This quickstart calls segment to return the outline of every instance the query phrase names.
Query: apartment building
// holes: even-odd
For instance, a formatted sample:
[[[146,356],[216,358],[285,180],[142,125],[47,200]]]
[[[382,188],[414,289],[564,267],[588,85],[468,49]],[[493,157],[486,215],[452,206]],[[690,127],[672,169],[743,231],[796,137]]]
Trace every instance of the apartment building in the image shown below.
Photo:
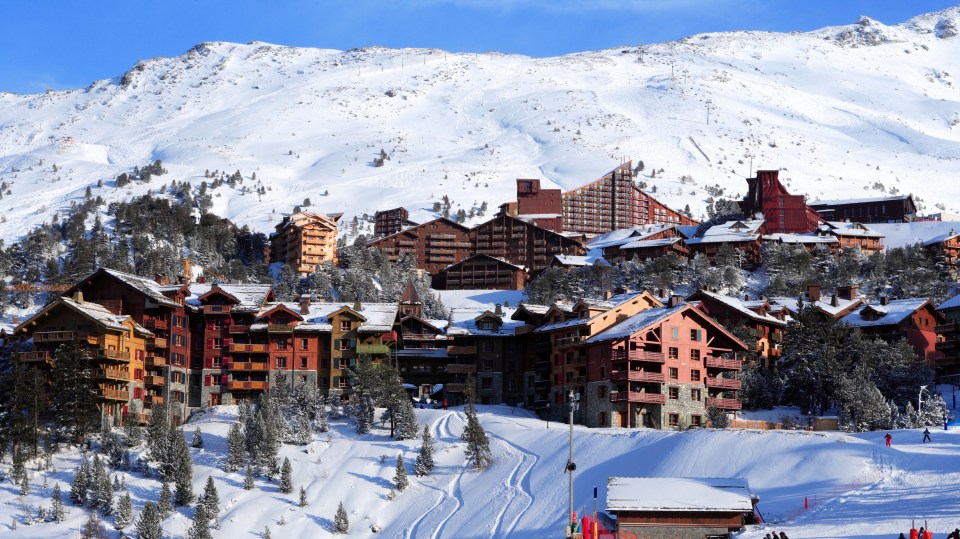
[[[284,217],[280,223],[275,226],[275,233],[270,236],[270,262],[282,262],[292,267],[298,274],[311,274],[317,267],[325,262],[337,262],[336,239],[339,220],[343,214],[308,213],[300,211]]]

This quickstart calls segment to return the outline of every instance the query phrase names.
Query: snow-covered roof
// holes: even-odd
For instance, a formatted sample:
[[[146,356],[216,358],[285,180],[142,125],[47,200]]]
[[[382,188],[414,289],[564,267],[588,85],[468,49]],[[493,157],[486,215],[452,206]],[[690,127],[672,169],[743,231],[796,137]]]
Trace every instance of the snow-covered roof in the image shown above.
[[[601,308],[605,312],[610,310],[641,295],[640,293],[630,292],[612,296],[608,299],[603,300],[590,298],[584,298],[579,300],[577,304],[581,304],[593,308]],[[605,313],[598,313],[592,317],[586,318],[574,318],[567,320],[544,325],[539,327],[534,331],[537,333],[543,333],[556,330],[586,325],[589,321],[598,316],[602,316]],[[555,306],[565,312],[570,313],[574,312],[572,308],[575,304],[568,309],[564,310],[567,305],[558,303]]]
[[[885,197],[863,198],[838,199],[832,200],[817,200],[807,204],[812,207],[821,206],[835,206],[842,205],[861,204],[890,201],[905,200],[912,195],[907,194],[905,195],[894,195]]]
[[[181,285],[163,287],[151,279],[107,268],[100,268],[106,273],[112,276],[143,293],[157,303],[164,305],[175,307],[180,307],[174,300],[166,296],[162,293],[162,289],[177,289]]]
[[[936,236],[941,235],[947,236],[960,231],[960,221],[914,221],[906,223],[871,223],[870,227],[884,235],[884,244],[889,248],[907,246],[925,242]]]
[[[620,245],[627,242],[639,240],[661,232],[672,227],[667,225],[639,225],[633,227],[614,230],[591,238],[587,243],[587,247],[591,249],[600,249]]]
[[[854,327],[869,327],[898,325],[927,303],[930,299],[924,298],[910,298],[890,301],[886,305],[874,304],[863,305],[839,319],[841,324]]]
[[[669,246],[679,242],[682,239],[678,237],[671,237],[669,238],[665,238],[650,240],[639,240],[631,241],[621,245],[619,248],[624,250],[649,248]]]
[[[833,221],[828,221],[818,227],[819,231],[845,237],[859,237],[884,238],[883,234],[872,229],[863,223],[855,222]]]
[[[430,349],[420,349],[399,349],[395,351],[396,356],[400,358],[422,357],[425,358],[446,358],[450,357],[446,348]]]
[[[752,496],[747,480],[740,478],[691,478],[669,477],[609,477],[607,488],[607,511],[646,511],[687,512],[722,511],[753,512]]]
[[[460,307],[451,309],[451,322],[447,329],[447,335],[452,336],[459,335],[496,336],[514,336],[515,330],[525,324],[521,321],[514,320],[510,317],[515,313],[516,308],[510,307],[502,307],[503,315],[499,317],[503,323],[498,330],[479,329],[477,325],[477,319],[487,312],[494,313],[490,310],[479,308]]]
[[[928,247],[934,245],[945,242],[960,236],[960,233],[955,232],[952,230],[949,232],[944,234],[940,234],[922,242],[923,247]]]
[[[786,321],[779,319],[768,314],[760,314],[750,309],[745,302],[739,299],[717,293],[704,290],[700,290],[690,297],[701,295],[709,297],[736,311],[747,318],[779,326],[786,326]],[[761,305],[765,302],[760,301],[749,302],[757,306]]]
[[[668,317],[681,310],[689,307],[689,304],[681,304],[674,307],[662,307],[649,309],[642,311],[619,323],[589,338],[585,342],[590,343],[621,339],[627,338],[636,333]]]
[[[948,299],[942,303],[937,307],[937,310],[944,310],[956,308],[960,307],[960,293]]]
[[[809,298],[804,298],[803,303],[804,307],[813,307],[825,313],[835,317],[842,313],[863,303],[863,299],[858,297],[852,300],[841,298],[836,299],[837,305],[832,304],[833,298],[828,296],[815,302],[810,301]],[[792,315],[796,315],[798,311],[798,298],[794,297],[773,297],[768,299],[771,305],[786,308]]]
[[[702,237],[688,239],[687,243],[691,245],[706,243],[731,243],[757,240],[760,236],[759,231],[764,223],[763,219],[746,219],[740,220],[728,221],[722,224],[716,225],[707,229]]]
[[[579,267],[595,265],[604,266],[611,266],[602,256],[581,256],[556,254],[554,257],[556,261],[565,266],[575,266]]]
[[[788,244],[835,244],[839,241],[836,237],[830,236],[821,236],[813,234],[774,233],[762,236],[762,241],[777,241]]]
[[[126,331],[127,327],[123,324],[129,319],[132,323],[133,329],[138,333],[147,336],[153,336],[152,332],[136,323],[129,315],[117,315],[105,307],[97,303],[90,301],[79,302],[68,296],[63,296],[52,302],[36,313],[18,327],[24,327],[43,312],[58,305],[63,305],[96,322],[106,328],[118,331]]]
[[[399,308],[398,303],[362,303],[360,312],[366,319],[358,328],[358,332],[387,332],[392,330]]]
[[[221,284],[196,283],[189,285],[191,295],[185,300],[189,305],[198,306],[202,305],[199,298],[210,292],[215,287],[237,299],[240,303],[233,309],[243,311],[254,312],[258,311],[265,301],[272,289],[272,285],[264,284]]]

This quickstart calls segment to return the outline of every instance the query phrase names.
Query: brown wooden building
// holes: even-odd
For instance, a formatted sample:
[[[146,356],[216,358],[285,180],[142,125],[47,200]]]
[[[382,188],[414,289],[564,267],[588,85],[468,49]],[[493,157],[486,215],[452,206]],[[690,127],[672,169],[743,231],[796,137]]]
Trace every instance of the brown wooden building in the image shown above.
[[[957,268],[960,268],[960,234],[952,230],[948,233],[939,235],[923,242],[922,245],[926,250],[944,262],[956,279],[960,273]]]
[[[369,247],[381,250],[391,262],[396,262],[404,255],[414,256],[418,267],[431,275],[436,275],[443,269],[452,264],[467,258],[475,253],[473,244],[470,237],[470,229],[446,218],[440,218],[368,243]]]
[[[748,297],[743,300],[704,290],[699,290],[686,298],[686,302],[697,303],[700,309],[733,333],[737,333],[736,328],[741,328],[749,337],[745,341],[763,364],[768,366],[779,358],[789,313],[785,308],[772,306],[766,299],[752,300]]]
[[[809,206],[818,212],[825,221],[852,221],[864,223],[876,223],[909,222],[916,218],[917,210],[911,194],[882,197],[834,200],[821,200],[810,202]]]
[[[831,236],[836,237],[839,243],[838,248],[859,248],[867,255],[884,250],[883,241],[884,235],[859,222],[841,222],[834,221],[824,223],[817,228],[818,235],[827,237]]]
[[[518,266],[522,266],[532,273],[536,273],[548,267],[554,255],[560,254],[573,255],[582,255],[586,253],[586,249],[580,241],[537,226],[517,218],[501,214],[488,221],[477,226],[469,231],[469,237],[474,247],[475,254],[482,254],[501,259]]]
[[[275,228],[276,232],[270,237],[270,262],[282,262],[290,266],[298,273],[312,273],[317,266],[325,262],[336,262],[336,238],[338,227],[337,223],[343,214],[325,214],[297,212],[285,217]]]
[[[374,216],[374,235],[379,238],[391,235],[401,231],[404,227],[416,226],[417,223],[410,221],[408,212],[405,208],[400,207],[382,211],[377,211]]]
[[[492,289],[507,290],[523,290],[530,276],[524,268],[485,254],[477,254],[447,267],[442,270],[433,278],[432,287],[439,290]]]

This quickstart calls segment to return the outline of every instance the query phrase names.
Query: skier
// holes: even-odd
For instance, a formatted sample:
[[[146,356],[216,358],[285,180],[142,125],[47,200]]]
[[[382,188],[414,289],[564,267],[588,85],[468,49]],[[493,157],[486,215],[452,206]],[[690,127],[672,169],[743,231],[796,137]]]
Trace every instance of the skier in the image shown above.
[[[925,428],[924,432],[923,443],[930,442],[932,442],[930,435],[929,429]]]
[[[443,410],[447,410],[448,406],[448,402],[446,398],[444,399],[442,404]]]
[[[886,445],[886,447],[891,447],[892,436],[888,431],[884,437]]]

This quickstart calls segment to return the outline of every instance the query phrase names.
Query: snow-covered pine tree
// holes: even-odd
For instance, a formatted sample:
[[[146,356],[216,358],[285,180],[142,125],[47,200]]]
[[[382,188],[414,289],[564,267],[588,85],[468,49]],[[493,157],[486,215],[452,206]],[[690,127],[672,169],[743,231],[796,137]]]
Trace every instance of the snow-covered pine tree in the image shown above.
[[[93,482],[94,493],[93,506],[101,511],[106,516],[113,514],[114,493],[112,484],[106,472],[105,462],[96,454],[93,459],[93,470],[94,484]]]
[[[169,452],[170,434],[170,425],[165,406],[160,405],[151,409],[151,413],[147,426],[147,445],[151,458],[158,463],[163,463],[169,460],[167,456]],[[161,470],[161,480],[167,480],[165,475],[165,470]],[[158,465],[161,469],[164,467]]]
[[[332,533],[340,535],[347,534],[349,530],[349,521],[347,513],[345,510],[341,501],[336,512],[334,519]]]
[[[268,412],[263,408],[267,408],[268,403],[265,399],[261,398],[261,405],[257,415],[257,420],[259,436],[257,440],[254,462],[258,472],[269,478],[274,476],[277,465],[277,452],[280,444],[276,427],[276,423],[272,412]]]
[[[245,444],[242,430],[239,423],[233,423],[230,428],[227,439],[227,457],[224,466],[224,471],[229,472],[236,472],[243,464],[245,456]]]
[[[298,445],[307,445],[312,439],[312,433],[307,412],[301,409],[297,412],[296,427],[293,434],[292,443]]]
[[[81,539],[104,539],[104,536],[99,517],[96,510],[92,510],[89,514],[88,518],[85,522],[80,535]]]
[[[245,476],[243,486],[244,490],[251,490],[255,487],[252,467],[250,464],[247,464],[245,472]]]
[[[187,530],[187,539],[212,539],[212,535],[210,531],[210,516],[207,512],[206,507],[202,502],[196,505],[194,516],[191,527]]]
[[[316,412],[314,423],[314,431],[322,433],[327,432],[329,428],[327,417],[326,405],[324,396],[318,395],[317,399]]]
[[[160,520],[164,519],[173,512],[172,493],[168,482],[163,482],[159,498],[159,502],[157,506],[158,513]]]
[[[418,425],[416,421],[416,415],[410,398],[403,398],[399,404],[400,413],[398,419],[398,424],[395,433],[395,438],[399,440],[415,439],[418,433]]]
[[[364,393],[359,396],[359,406],[357,407],[356,420],[356,430],[357,434],[365,434],[369,433],[372,423],[370,412],[374,409],[371,398]]]
[[[132,502],[129,492],[125,492],[124,495],[119,498],[114,517],[114,529],[121,530],[130,524],[132,520]]]
[[[162,539],[161,515],[156,505],[152,502],[147,502],[139,515],[135,525],[136,532],[140,539]]]
[[[271,539],[271,534],[269,526],[265,526],[264,530],[261,535],[261,539]]]
[[[307,505],[307,496],[305,488],[301,485],[299,492],[299,506],[302,507],[306,507]]]
[[[20,487],[19,496],[27,496],[30,492],[30,487],[29,476],[26,472],[21,475]]]
[[[142,442],[142,429],[135,418],[134,420],[135,414],[140,414],[140,407],[136,405],[131,405],[131,417],[128,418],[124,426],[125,443],[127,447],[131,448],[139,446]]]
[[[195,498],[192,489],[192,462],[188,446],[187,445],[184,436],[174,429],[177,434],[173,450],[175,466],[173,472],[173,480],[175,484],[174,495],[175,504],[179,506],[184,506],[189,504]]]
[[[62,493],[59,482],[54,487],[51,497],[51,508],[50,515],[53,521],[58,523],[63,521],[65,517],[65,513],[62,498]]]
[[[466,444],[465,450],[467,459],[474,469],[481,470],[486,469],[492,461],[492,456],[487,435],[479,421],[474,404],[475,384],[471,375],[466,385],[467,391],[467,404],[465,408],[465,413],[467,420],[467,424],[461,438]]]
[[[203,502],[206,507],[208,516],[215,517],[220,513],[218,492],[212,477],[209,475],[203,493]]]
[[[197,426],[193,434],[191,445],[192,448],[202,449],[204,446],[202,435],[200,428]]]
[[[424,477],[430,474],[434,466],[433,454],[433,440],[428,425],[424,425],[422,437],[422,444],[415,462],[415,472],[418,477]]]
[[[285,457],[282,465],[280,482],[279,486],[279,490],[283,493],[287,494],[293,492],[292,475],[292,467],[289,458]]]
[[[89,484],[88,471],[89,467],[85,455],[82,462],[75,470],[73,480],[71,486],[70,496],[71,502],[75,505],[81,506],[86,504],[88,496],[87,495]]]
[[[402,492],[409,486],[409,482],[406,471],[403,459],[402,454],[398,454],[396,461],[395,475],[393,479],[396,490]]]

